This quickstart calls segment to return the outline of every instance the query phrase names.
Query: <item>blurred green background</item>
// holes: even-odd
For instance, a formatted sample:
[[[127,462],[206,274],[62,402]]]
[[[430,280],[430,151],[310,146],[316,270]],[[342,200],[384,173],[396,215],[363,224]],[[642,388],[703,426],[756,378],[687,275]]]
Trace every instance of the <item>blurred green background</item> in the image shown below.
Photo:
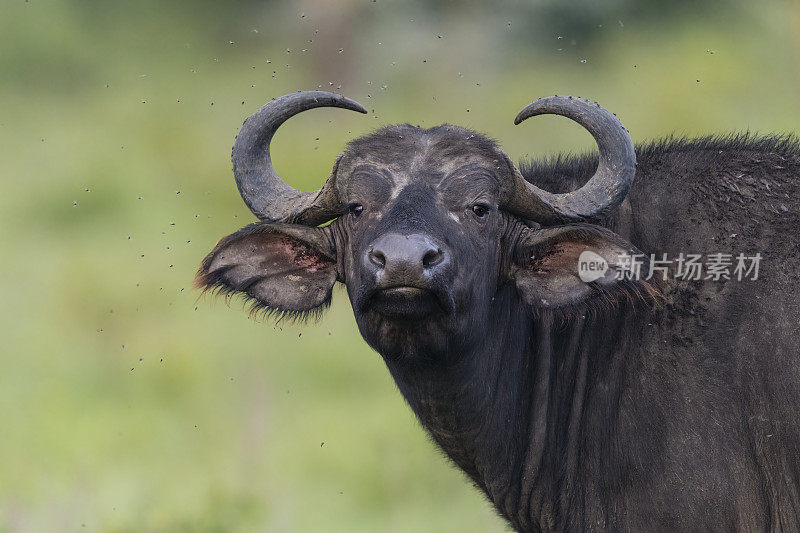
[[[270,98],[299,89],[330,88],[357,99],[373,111],[367,116],[336,110],[315,110],[290,121],[275,138],[275,168],[298,188],[318,188],[346,140],[388,123],[461,124],[490,134],[515,158],[592,148],[589,135],[564,119],[543,117],[514,128],[514,114],[535,97],[558,93],[591,97],[618,114],[637,142],[673,132],[692,135],[733,130],[796,132],[800,113],[800,4],[793,2],[532,1],[499,3],[361,0],[314,2],[98,1],[0,0],[0,282],[0,531],[431,531],[505,531],[481,496],[427,439],[396,390],[381,361],[358,336],[345,293],[340,290],[322,322],[303,326],[250,321],[240,303],[201,298],[190,287],[196,266],[219,238],[254,220],[238,196],[230,170],[229,151],[243,119]]]

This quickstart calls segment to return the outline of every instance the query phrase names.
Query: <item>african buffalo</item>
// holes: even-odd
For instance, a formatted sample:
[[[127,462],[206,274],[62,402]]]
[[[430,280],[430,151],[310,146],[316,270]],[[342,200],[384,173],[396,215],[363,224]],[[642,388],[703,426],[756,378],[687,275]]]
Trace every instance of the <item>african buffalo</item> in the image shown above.
[[[256,310],[303,318],[328,306],[335,282],[345,283],[361,336],[381,355],[400,390],[430,436],[485,494],[514,528],[521,531],[610,530],[625,531],[800,530],[800,303],[798,295],[800,145],[794,137],[736,136],[665,140],[636,146],[616,117],[595,103],[572,97],[546,97],[523,108],[515,123],[540,114],[559,114],[578,122],[594,136],[600,153],[515,165],[495,142],[476,132],[448,124],[427,129],[406,124],[388,126],[350,142],[319,192],[299,192],[277,177],[270,160],[270,141],[278,126],[300,111],[327,106],[366,112],[358,103],[334,94],[315,91],[290,94],[271,101],[246,120],[232,150],[233,168],[241,196],[260,221],[222,239],[202,263],[196,282],[200,288],[245,294]],[[742,280],[731,271],[679,278],[675,263],[651,276],[655,263],[693,255],[760,258],[760,271]],[[578,263],[586,257],[600,267],[589,280],[581,277]]]

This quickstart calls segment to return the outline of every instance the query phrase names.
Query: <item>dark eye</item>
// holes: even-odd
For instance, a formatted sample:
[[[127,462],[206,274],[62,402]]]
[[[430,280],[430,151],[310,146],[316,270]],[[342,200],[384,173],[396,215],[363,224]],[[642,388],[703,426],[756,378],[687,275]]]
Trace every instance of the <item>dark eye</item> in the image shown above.
[[[352,215],[356,218],[360,216],[363,211],[363,206],[359,204],[354,204],[350,206],[349,210]]]
[[[476,204],[471,207],[473,212],[478,218],[483,219],[488,215],[490,211],[490,207],[486,205],[482,204]]]

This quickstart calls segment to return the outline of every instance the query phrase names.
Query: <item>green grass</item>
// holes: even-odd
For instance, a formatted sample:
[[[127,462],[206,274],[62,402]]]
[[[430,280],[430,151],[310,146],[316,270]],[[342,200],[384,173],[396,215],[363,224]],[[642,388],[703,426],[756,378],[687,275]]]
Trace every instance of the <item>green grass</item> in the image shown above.
[[[253,322],[239,303],[200,298],[190,285],[196,266],[219,238],[252,221],[236,192],[230,169],[229,150],[242,119],[270,97],[325,82],[313,59],[318,51],[298,52],[315,27],[325,27],[325,16],[308,7],[308,23],[287,7],[241,7],[215,25],[214,16],[155,4],[91,10],[54,2],[16,2],[5,7],[0,27],[0,244],[5,255],[0,265],[0,324],[0,531],[504,531],[483,499],[424,436],[379,359],[358,336],[345,292],[336,291],[334,304],[320,323],[303,326]],[[732,129],[793,131],[798,123],[798,60],[791,42],[794,12],[779,3],[735,22],[688,19],[658,27],[610,26],[579,63],[577,53],[524,41],[524,27],[489,29],[477,18],[395,25],[376,20],[355,28],[344,92],[376,111],[367,117],[339,110],[315,110],[288,123],[275,141],[276,168],[298,187],[318,188],[347,139],[383,124],[404,121],[432,125],[447,121],[490,132],[513,156],[592,147],[587,133],[559,118],[541,118],[516,128],[510,123],[520,107],[539,95],[569,93],[591,97],[619,114],[637,141],[676,130],[693,134]]]

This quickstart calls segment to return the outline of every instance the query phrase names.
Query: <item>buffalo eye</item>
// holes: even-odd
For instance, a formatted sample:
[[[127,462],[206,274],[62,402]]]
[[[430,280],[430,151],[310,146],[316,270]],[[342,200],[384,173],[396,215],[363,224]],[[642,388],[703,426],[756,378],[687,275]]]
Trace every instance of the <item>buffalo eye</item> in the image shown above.
[[[490,211],[490,207],[486,205],[482,204],[477,204],[470,207],[475,216],[481,219],[485,219],[487,215],[488,215]]]
[[[363,210],[363,206],[359,204],[354,204],[350,206],[349,211],[355,218],[359,217],[362,214]]]

